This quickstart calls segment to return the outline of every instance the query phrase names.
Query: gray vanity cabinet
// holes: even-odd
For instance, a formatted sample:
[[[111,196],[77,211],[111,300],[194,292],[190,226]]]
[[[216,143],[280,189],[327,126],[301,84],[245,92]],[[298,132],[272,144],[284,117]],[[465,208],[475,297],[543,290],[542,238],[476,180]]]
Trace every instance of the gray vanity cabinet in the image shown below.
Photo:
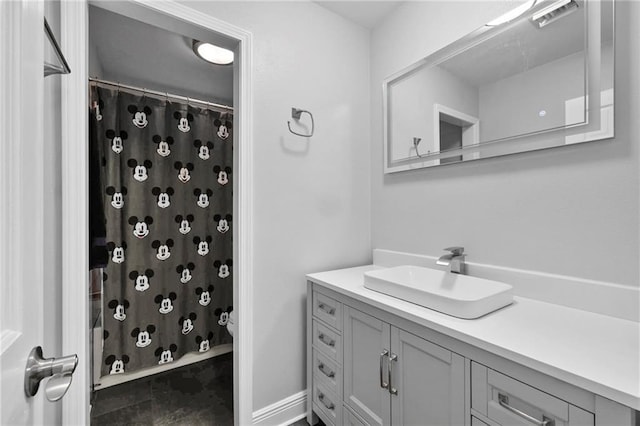
[[[367,425],[416,425],[420,424],[439,425],[464,424],[464,361],[463,357],[356,309],[344,306],[344,404],[362,418]]]
[[[634,410],[615,402],[474,347],[439,334],[371,304],[341,294],[320,283],[308,281],[307,350],[308,422],[313,425],[319,416],[327,426],[446,425],[476,426],[525,425],[537,424],[551,426],[638,426]]]

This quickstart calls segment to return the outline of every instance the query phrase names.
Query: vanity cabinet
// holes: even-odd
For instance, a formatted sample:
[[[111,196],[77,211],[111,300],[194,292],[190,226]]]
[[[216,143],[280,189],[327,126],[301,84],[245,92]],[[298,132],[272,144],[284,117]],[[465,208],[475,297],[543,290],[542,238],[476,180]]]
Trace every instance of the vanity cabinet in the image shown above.
[[[437,425],[464,424],[464,361],[463,357],[405,331],[397,327],[351,307],[344,306],[344,404],[370,425],[407,425],[416,424]]]
[[[307,303],[307,366],[308,399],[307,422],[314,424],[319,416],[327,426],[424,425],[505,426],[510,425],[575,426],[638,426],[636,412],[628,407],[468,343],[406,318],[402,311],[391,309],[355,285],[341,293],[340,283],[314,282],[310,275]],[[398,301],[396,305],[401,306],[407,302]]]
[[[307,377],[310,387],[311,408],[308,421],[313,422],[311,410],[328,425],[465,425],[465,361],[463,357],[400,328],[391,322],[382,320],[312,288],[310,283],[308,306],[308,357],[309,365]]]

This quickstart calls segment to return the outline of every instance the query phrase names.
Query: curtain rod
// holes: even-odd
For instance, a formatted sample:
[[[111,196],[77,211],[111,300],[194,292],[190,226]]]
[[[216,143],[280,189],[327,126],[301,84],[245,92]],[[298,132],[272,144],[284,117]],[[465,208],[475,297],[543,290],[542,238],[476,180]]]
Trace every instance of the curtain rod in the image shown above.
[[[98,78],[90,77],[88,81],[108,85],[109,85],[125,89],[137,91],[167,98],[170,98],[187,101],[187,103],[198,103],[217,108],[233,111],[233,107],[202,100],[192,98],[173,94],[165,92],[162,92],[115,82],[104,80]]]

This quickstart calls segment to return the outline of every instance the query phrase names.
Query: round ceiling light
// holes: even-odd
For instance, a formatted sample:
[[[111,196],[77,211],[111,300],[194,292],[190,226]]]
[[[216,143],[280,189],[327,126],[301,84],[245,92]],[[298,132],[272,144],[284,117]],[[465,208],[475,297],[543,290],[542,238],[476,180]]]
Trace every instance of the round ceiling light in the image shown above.
[[[227,65],[232,63],[234,59],[234,53],[230,50],[209,43],[193,40],[193,50],[196,55],[208,62],[219,65]]]

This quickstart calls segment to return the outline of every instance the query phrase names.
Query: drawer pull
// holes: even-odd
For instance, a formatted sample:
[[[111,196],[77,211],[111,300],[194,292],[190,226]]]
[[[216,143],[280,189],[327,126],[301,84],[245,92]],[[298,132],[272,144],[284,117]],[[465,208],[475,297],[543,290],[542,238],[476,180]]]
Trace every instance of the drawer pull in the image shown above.
[[[318,368],[323,374],[329,378],[334,378],[336,373],[326,368],[325,364],[321,362],[321,363],[318,364]]]
[[[335,308],[331,307],[329,307],[325,304],[323,303],[319,303],[318,308],[324,311],[328,314],[332,316],[335,314]]]
[[[391,395],[398,395],[398,390],[392,386],[392,365],[394,361],[397,362],[397,358],[398,358],[396,354],[391,353],[389,357],[388,370],[388,381],[389,391]]]
[[[520,417],[528,421],[533,424],[540,426],[555,426],[555,421],[544,416],[542,421],[539,420],[509,405],[509,397],[503,394],[499,393],[498,396],[498,401],[500,405],[507,410]]]
[[[320,333],[318,337],[319,340],[326,345],[331,347],[335,347],[335,340],[331,339],[326,339],[326,337],[324,333]]]
[[[388,383],[384,381],[383,376],[383,368],[384,358],[389,355],[388,354],[388,350],[385,349],[381,352],[380,357],[379,378],[380,383],[380,387],[384,389],[388,389]]]
[[[321,403],[328,409],[333,411],[335,408],[335,407],[334,403],[330,402],[330,400],[328,404],[325,400],[325,396],[321,391],[318,395],[318,398]]]

